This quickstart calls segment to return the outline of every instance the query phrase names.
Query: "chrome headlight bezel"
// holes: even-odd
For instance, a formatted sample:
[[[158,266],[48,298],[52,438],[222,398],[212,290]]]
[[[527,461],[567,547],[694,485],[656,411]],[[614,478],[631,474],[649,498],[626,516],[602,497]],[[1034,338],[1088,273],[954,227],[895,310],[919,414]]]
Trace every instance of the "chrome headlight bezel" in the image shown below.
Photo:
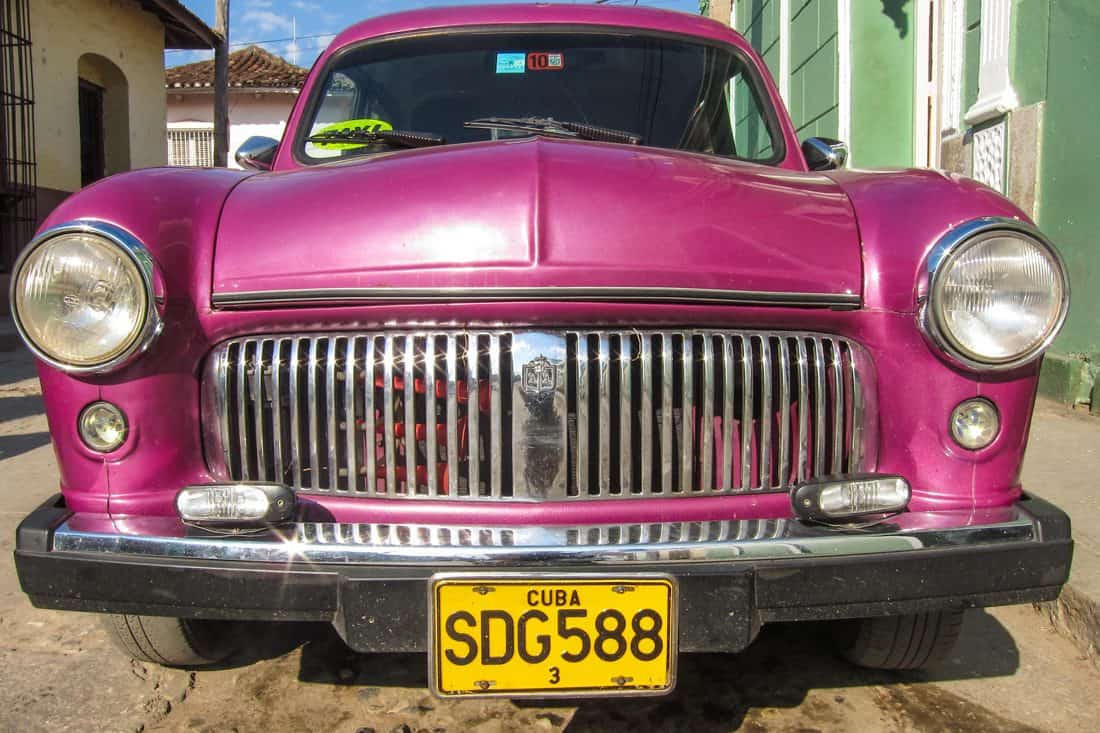
[[[1059,252],[1036,228],[1020,220],[998,217],[987,217],[968,221],[952,229],[935,244],[927,259],[925,287],[919,318],[923,333],[938,349],[954,363],[967,369],[979,371],[1009,371],[1026,365],[1041,357],[1060,332],[1068,313],[1070,294],[1070,285],[1065,264]],[[1014,235],[1042,248],[1054,264],[1063,284],[1058,314],[1044,336],[1025,351],[1005,359],[988,358],[974,352],[956,340],[944,323],[936,302],[943,297],[938,295],[942,290],[944,277],[955,260],[970,247],[984,240],[987,234],[1003,234]]]
[[[163,327],[157,305],[155,289],[155,266],[152,256],[143,243],[130,233],[115,225],[97,220],[81,219],[51,227],[35,237],[19,255],[12,268],[9,298],[14,325],[22,340],[39,360],[69,374],[97,374],[110,372],[122,368],[148,349]],[[143,321],[130,342],[121,352],[102,362],[90,364],[76,364],[60,360],[44,350],[31,338],[21,320],[18,293],[21,273],[28,261],[43,246],[59,236],[81,234],[98,238],[122,252],[135,266],[141,280],[140,287],[144,298]]]

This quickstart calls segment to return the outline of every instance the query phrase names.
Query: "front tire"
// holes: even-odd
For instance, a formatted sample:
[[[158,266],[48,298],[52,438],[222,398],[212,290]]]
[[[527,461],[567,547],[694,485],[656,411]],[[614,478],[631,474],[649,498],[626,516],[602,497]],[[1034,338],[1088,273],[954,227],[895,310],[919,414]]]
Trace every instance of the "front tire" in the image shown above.
[[[102,616],[102,623],[113,644],[122,652],[135,659],[168,667],[191,667],[211,665],[224,660],[231,651],[226,622],[123,614]]]
[[[844,622],[838,639],[839,651],[842,657],[859,666],[876,669],[911,670],[933,665],[948,658],[960,634],[964,612],[960,610],[944,611],[860,619]]]

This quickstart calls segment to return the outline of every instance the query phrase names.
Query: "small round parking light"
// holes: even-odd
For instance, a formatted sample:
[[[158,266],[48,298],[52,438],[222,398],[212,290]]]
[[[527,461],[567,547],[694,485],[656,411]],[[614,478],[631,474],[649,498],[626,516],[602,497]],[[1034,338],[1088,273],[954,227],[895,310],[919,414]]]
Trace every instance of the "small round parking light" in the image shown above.
[[[125,442],[128,432],[128,425],[124,414],[118,407],[108,402],[91,403],[81,412],[78,421],[80,435],[84,443],[92,450],[103,453],[111,452],[117,449]]]
[[[998,411],[992,402],[984,399],[971,399],[963,402],[953,409],[950,420],[950,429],[952,437],[957,444],[968,450],[980,450],[990,445],[996,438],[999,432],[1000,424]]]

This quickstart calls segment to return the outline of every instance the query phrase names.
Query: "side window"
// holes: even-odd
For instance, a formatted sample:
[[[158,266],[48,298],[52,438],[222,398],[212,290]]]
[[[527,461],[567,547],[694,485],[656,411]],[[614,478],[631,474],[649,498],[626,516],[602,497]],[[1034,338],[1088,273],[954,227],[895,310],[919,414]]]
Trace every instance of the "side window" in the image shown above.
[[[310,130],[312,135],[343,123],[351,123],[359,117],[357,112],[359,92],[357,84],[345,74],[335,73],[330,76],[326,85],[322,99]],[[309,155],[316,158],[339,157],[347,146],[330,144],[322,145],[307,143],[306,150]]]
[[[730,79],[727,89],[727,101],[737,157],[752,160],[761,160],[770,159],[774,154],[772,139],[768,129],[766,120],[761,109],[755,92],[743,73],[739,73]]]

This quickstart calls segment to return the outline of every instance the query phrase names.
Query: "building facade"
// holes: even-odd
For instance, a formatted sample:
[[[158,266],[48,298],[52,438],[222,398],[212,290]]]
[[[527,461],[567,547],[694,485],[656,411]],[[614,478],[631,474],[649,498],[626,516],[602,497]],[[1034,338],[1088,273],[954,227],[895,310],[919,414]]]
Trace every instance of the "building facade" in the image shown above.
[[[229,167],[238,167],[231,154],[250,136],[264,136],[280,140],[295,100],[308,72],[257,46],[249,46],[229,56]],[[213,166],[213,91],[214,61],[204,61],[167,69],[165,84],[167,95],[167,152],[170,165]]]
[[[1100,3],[1092,0],[710,0],[707,13],[739,30],[762,54],[783,95],[801,137],[823,135],[848,141],[851,167],[933,167],[970,176],[1009,196],[1031,215],[1060,248],[1071,274],[1072,304],[1067,324],[1043,366],[1042,392],[1071,403],[1091,403],[1094,412],[1100,412],[1100,210],[1090,199],[1100,179],[1100,149],[1088,142],[1100,109],[1096,72],[1100,62]]]
[[[13,115],[5,114],[0,135],[4,173],[2,183],[5,190],[17,187],[26,194],[19,209],[5,205],[0,211],[0,279],[4,279],[20,249],[43,218],[69,194],[102,177],[135,168],[163,165],[166,159],[163,137],[166,113],[163,91],[164,49],[169,48],[213,48],[216,38],[213,32],[176,0],[0,0],[0,24],[5,38],[2,80],[4,107],[19,110]]]

